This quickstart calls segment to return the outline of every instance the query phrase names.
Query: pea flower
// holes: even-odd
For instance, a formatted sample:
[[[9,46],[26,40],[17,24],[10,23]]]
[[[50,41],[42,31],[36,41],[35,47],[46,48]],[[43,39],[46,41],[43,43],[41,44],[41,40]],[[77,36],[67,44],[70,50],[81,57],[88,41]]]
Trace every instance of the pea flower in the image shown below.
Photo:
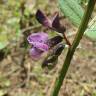
[[[40,58],[42,54],[43,53],[47,51],[48,51],[49,47],[47,43],[46,43],[48,39],[48,35],[47,34],[43,32],[38,32],[40,33],[33,33],[30,35],[29,35],[27,39],[30,45],[32,45],[32,48],[30,50],[30,54],[32,58]]]
[[[30,35],[29,35],[27,39],[29,43],[32,47],[30,50],[30,54],[33,59],[39,59],[44,52],[46,52],[53,47],[62,41],[63,38],[60,36],[56,36],[52,38],[49,39],[48,36],[48,34],[43,32],[39,32],[37,33],[33,33]]]

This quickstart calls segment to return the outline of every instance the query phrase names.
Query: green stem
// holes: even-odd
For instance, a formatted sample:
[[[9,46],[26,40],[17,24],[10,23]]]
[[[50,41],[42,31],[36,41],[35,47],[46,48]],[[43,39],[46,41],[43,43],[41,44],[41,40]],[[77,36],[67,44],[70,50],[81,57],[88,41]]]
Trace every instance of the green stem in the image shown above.
[[[62,84],[67,72],[70,65],[70,63],[76,49],[76,48],[78,45],[80,41],[81,40],[85,30],[86,30],[89,20],[93,11],[95,5],[95,1],[93,0],[89,0],[87,7],[87,8],[84,15],[81,23],[75,38],[72,45],[69,49],[67,55],[65,59],[65,61],[63,65],[60,73],[58,78],[55,83],[55,87],[53,91],[51,96],[58,96],[60,88],[61,88]]]

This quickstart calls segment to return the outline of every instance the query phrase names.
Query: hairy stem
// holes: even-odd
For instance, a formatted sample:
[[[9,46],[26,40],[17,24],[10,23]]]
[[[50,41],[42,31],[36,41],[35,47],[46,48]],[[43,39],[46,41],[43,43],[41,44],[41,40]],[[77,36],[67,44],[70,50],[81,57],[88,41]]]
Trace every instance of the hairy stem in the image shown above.
[[[81,40],[85,30],[86,30],[89,20],[93,11],[95,5],[95,1],[93,0],[89,0],[87,7],[87,8],[84,15],[81,23],[75,38],[72,45],[69,49],[67,55],[65,59],[65,61],[60,72],[59,76],[56,81],[55,84],[55,86],[51,96],[58,96],[60,88],[61,88],[62,84],[67,72],[70,65],[70,63],[76,49],[76,48],[78,45],[80,41]]]

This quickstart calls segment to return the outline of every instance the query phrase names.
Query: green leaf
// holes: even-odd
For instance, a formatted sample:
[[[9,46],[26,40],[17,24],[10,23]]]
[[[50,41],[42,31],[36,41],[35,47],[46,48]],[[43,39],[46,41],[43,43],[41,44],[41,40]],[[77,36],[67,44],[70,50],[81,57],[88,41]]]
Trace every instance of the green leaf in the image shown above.
[[[91,39],[91,40],[96,41],[96,15],[91,22],[90,22],[88,27],[85,32],[85,35]]]
[[[77,28],[79,26],[84,13],[83,9],[82,8],[76,0],[58,0],[59,4],[59,6],[64,15],[64,16],[68,17],[68,18]]]
[[[4,96],[6,93],[6,91],[1,89],[0,92],[0,96]]]
[[[1,43],[0,41],[0,50],[6,47],[8,44],[7,42],[3,42]]]
[[[15,34],[12,36],[17,39],[20,37],[21,33],[19,24],[20,18],[19,18],[13,17],[15,18],[12,18],[6,21],[8,22],[6,22],[8,26],[12,31],[12,28],[14,32],[15,30]]]
[[[59,6],[64,15],[77,27],[79,26],[84,13],[84,12],[82,8],[76,0],[58,0],[59,4]],[[94,41],[96,41],[96,16],[89,24],[89,25],[86,31],[85,30],[85,35],[89,38]]]
[[[8,45],[8,41],[7,34],[3,33],[0,32],[0,50],[4,48]]]
[[[19,23],[19,18],[14,18],[16,17],[9,19],[6,21],[6,25],[2,25],[2,27],[0,27],[0,50],[4,48],[13,41],[16,41],[20,38],[21,34]],[[13,44],[13,43],[12,42],[12,44]]]

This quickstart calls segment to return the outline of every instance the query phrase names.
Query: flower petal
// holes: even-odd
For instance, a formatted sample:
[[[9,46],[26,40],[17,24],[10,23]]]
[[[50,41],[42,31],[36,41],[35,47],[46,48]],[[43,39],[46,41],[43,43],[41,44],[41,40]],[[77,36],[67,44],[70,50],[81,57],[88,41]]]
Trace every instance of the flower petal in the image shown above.
[[[59,14],[56,12],[52,20],[52,27],[56,29],[60,27],[60,25]]]
[[[47,43],[50,47],[54,47],[55,46],[59,43],[62,42],[63,38],[63,37],[57,35],[57,36],[50,38],[47,42]]]
[[[29,35],[27,39],[30,44],[32,44],[34,42],[46,42],[48,39],[48,34],[47,34],[43,32],[39,32],[37,33],[33,33],[30,35]]]
[[[30,50],[30,56],[33,58],[40,58],[43,52],[34,47],[31,49]]]
[[[66,28],[60,24],[59,15],[57,12],[54,14],[54,16],[52,20],[52,28],[56,30],[56,31],[60,33],[64,33],[66,30]]]
[[[51,23],[50,19],[47,18],[47,16],[45,16],[43,12],[41,10],[37,10],[36,14],[36,18],[38,21],[38,22],[47,27],[51,27],[52,24]]]
[[[32,45],[38,49],[42,51],[48,51],[49,50],[49,46],[46,44],[37,42],[33,42]]]

